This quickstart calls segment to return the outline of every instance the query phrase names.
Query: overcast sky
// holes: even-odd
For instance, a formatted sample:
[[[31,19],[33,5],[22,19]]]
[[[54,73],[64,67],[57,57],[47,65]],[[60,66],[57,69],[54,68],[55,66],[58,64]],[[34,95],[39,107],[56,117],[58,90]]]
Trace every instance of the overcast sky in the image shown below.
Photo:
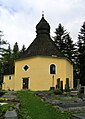
[[[85,21],[85,0],[0,0],[0,30],[2,30],[4,35],[4,40],[7,40],[10,44],[12,46],[16,43],[14,42],[18,42],[20,49],[24,43],[27,48],[36,36],[36,25],[40,20],[42,16],[42,11],[44,11],[44,15],[46,20],[47,20],[50,25],[51,29],[51,36],[55,36],[54,35],[55,28],[57,28],[59,23],[61,23],[67,31],[68,32],[70,32],[70,35],[74,42],[77,41],[77,37],[81,27],[82,26],[84,21]]]

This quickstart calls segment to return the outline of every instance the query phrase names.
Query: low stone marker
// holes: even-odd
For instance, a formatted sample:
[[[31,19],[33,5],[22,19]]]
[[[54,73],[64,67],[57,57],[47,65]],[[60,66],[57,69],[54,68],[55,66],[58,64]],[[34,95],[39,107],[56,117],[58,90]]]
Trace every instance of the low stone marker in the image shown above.
[[[72,114],[71,117],[71,119],[85,119],[85,114]]]
[[[11,111],[7,110],[5,115],[5,119],[18,119],[16,111],[14,110]]]
[[[85,107],[85,101],[79,101],[81,102],[77,102],[67,103],[62,103],[64,102],[57,104],[57,105],[63,108],[70,108],[81,107],[81,108]]]
[[[85,86],[80,86],[78,90],[78,97],[82,99],[84,99],[85,97]]]

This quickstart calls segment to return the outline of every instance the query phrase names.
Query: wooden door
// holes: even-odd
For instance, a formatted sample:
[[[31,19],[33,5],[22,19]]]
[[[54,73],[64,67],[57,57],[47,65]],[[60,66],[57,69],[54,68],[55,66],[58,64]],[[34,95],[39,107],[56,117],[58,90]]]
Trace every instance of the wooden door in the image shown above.
[[[29,78],[23,78],[23,89],[29,89]]]

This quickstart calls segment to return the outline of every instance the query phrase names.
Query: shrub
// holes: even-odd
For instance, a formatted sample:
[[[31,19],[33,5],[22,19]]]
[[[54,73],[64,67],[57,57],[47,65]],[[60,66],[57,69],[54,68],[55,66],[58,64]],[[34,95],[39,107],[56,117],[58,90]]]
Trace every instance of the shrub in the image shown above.
[[[0,98],[0,102],[8,101],[8,98]]]
[[[4,95],[5,93],[6,92],[0,91],[0,96]]]
[[[59,89],[57,89],[53,91],[55,93],[53,94],[60,95],[62,94],[62,91]]]

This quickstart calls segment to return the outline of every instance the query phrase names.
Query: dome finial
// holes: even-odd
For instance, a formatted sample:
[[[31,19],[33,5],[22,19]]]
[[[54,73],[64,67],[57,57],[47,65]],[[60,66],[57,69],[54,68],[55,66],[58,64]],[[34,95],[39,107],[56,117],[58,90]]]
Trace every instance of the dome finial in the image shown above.
[[[42,11],[42,18],[44,18],[44,11]]]

